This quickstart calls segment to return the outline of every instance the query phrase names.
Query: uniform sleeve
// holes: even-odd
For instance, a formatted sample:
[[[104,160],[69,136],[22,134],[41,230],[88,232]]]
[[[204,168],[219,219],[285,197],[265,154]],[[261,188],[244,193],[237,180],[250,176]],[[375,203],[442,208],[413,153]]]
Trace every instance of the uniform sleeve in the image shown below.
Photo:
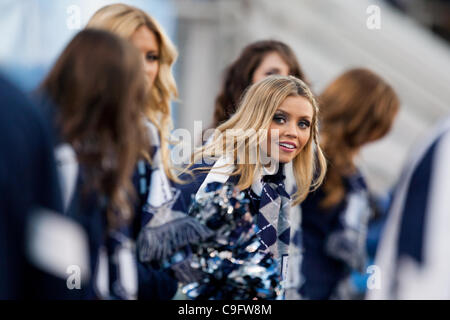
[[[194,170],[192,172],[193,176],[186,174],[181,175],[180,178],[184,183],[172,183],[173,187],[179,192],[179,196],[174,205],[174,209],[187,213],[188,213],[189,208],[193,201],[193,199],[206,177],[207,173]],[[195,165],[192,169],[198,168],[203,165]]]
[[[159,270],[148,264],[143,264],[138,261],[138,277],[139,281],[138,298],[140,300],[169,300],[173,298],[177,290],[178,286],[178,282],[172,275],[170,270]]]
[[[0,161],[0,255],[2,258],[0,262],[0,299],[21,299],[25,298],[54,299],[68,299],[72,297],[77,298],[76,292],[67,289],[65,275],[64,278],[42,265],[36,265],[30,258],[29,242],[27,243],[31,213],[39,209],[50,210],[54,212],[60,212],[62,204],[48,127],[43,118],[27,98],[20,92],[9,84],[0,79],[0,147],[3,151]],[[35,248],[42,248],[37,244]]]
[[[448,193],[450,186],[450,129],[445,134],[441,134],[426,146],[422,154],[411,161],[411,165],[406,167],[395,192],[392,205],[380,243],[375,262],[380,274],[374,280],[375,290],[369,290],[368,299],[450,299],[449,291],[450,275],[448,271],[450,267],[450,233],[448,232],[450,224],[450,200]]]

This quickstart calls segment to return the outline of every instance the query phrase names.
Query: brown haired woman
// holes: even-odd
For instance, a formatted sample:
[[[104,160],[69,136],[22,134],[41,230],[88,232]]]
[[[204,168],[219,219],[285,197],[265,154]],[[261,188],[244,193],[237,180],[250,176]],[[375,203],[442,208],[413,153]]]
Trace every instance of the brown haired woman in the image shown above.
[[[364,145],[384,137],[390,130],[399,108],[399,101],[396,94],[389,84],[376,74],[367,69],[353,69],[344,73],[331,83],[320,96],[321,112],[321,144],[329,163],[329,168],[323,185],[316,191],[310,194],[301,205],[302,213],[302,240],[302,247],[304,251],[301,273],[305,281],[299,291],[302,296],[309,299],[335,299],[346,298],[342,291],[351,270],[365,270],[365,250],[366,232],[369,209],[366,183],[355,163],[355,159]]]
[[[213,123],[212,127],[215,128],[230,118],[236,111],[240,100],[245,90],[252,84],[270,75],[291,75],[308,83],[297,59],[291,48],[282,42],[273,40],[265,40],[252,43],[245,47],[238,58],[226,69],[225,76],[221,91],[216,99]]]
[[[43,96],[42,105],[53,119],[56,135],[60,139],[57,154],[64,191],[65,214],[83,223],[90,240],[90,270],[81,270],[82,275],[91,274],[89,285],[81,286],[86,298],[107,299],[132,299],[142,294],[141,288],[150,293],[156,285],[162,287],[161,295],[171,287],[164,282],[164,275],[160,274],[156,280],[151,272],[136,263],[133,228],[135,219],[132,199],[137,198],[130,178],[143,149],[148,150],[148,136],[142,113],[147,100],[148,88],[143,66],[137,50],[129,43],[108,32],[88,29],[78,33],[66,48],[41,86],[39,91]]]

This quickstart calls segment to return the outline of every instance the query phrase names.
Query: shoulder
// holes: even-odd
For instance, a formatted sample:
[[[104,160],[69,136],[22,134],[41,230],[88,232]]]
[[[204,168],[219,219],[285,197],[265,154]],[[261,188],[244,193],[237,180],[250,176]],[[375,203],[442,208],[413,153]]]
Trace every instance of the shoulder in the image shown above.
[[[42,139],[42,135],[45,130],[44,122],[44,118],[40,112],[26,95],[18,89],[8,82],[0,77],[0,94],[1,98],[0,109],[0,123],[3,130],[8,137],[10,141],[17,140],[20,136],[24,139],[23,143],[31,143],[40,139]]]
[[[182,198],[185,204],[190,205],[192,198],[198,191],[201,186],[205,180],[213,165],[203,162],[198,164],[195,164],[189,168],[190,173],[184,173],[179,177],[182,183],[173,183],[173,185],[176,189],[180,191],[180,198]]]
[[[179,191],[179,196],[175,203],[174,208],[178,208],[187,213],[191,204],[192,200],[210,171],[213,165],[208,165],[205,163],[200,164],[195,164],[188,168],[191,173],[184,173],[178,177],[183,183],[179,183],[171,182],[172,186]]]
[[[367,183],[363,175],[359,169],[357,169],[357,171],[353,174],[344,178],[344,183],[349,192],[352,192],[367,191],[368,189]]]
[[[232,168],[221,166],[220,160],[216,162],[212,161],[203,161],[200,163],[195,164],[189,167],[190,174],[186,173],[180,176],[180,179],[185,182],[173,185],[181,192],[180,198],[182,198],[187,206],[188,208],[193,199],[199,192],[203,192],[210,183],[218,183],[222,184],[226,182],[236,184],[239,177],[231,174]]]
[[[422,259],[422,252],[421,250],[426,232],[425,225],[427,225],[427,221],[432,215],[439,216],[438,212],[443,208],[449,206],[449,201],[446,193],[450,185],[450,171],[448,165],[450,158],[450,124],[447,129],[441,132],[430,142],[410,173],[407,185],[404,189],[404,202],[401,214],[402,218],[400,225],[399,246],[399,252],[408,254],[418,260]],[[396,197],[400,199],[399,193],[400,189],[397,188]]]
[[[45,119],[34,104],[29,100],[27,96],[0,76],[0,149],[4,151],[5,155],[1,160],[1,165],[4,169],[5,181],[9,180],[10,188],[14,185],[22,188],[22,193],[29,192],[34,188],[33,192],[38,195],[43,195],[48,190],[42,186],[50,188],[54,191],[57,189],[56,174],[54,166],[54,159],[51,136],[49,126]],[[46,183],[39,186],[35,183],[38,181],[45,181]]]

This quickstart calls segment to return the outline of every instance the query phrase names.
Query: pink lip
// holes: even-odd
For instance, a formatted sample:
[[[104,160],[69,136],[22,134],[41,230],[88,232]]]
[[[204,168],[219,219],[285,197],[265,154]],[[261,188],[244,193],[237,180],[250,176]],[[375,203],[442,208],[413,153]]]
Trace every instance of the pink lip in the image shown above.
[[[279,146],[283,151],[288,152],[293,152],[295,151],[297,147],[295,143],[284,141],[280,141],[279,144]],[[285,147],[281,145],[281,143],[290,145],[294,147],[294,149],[290,149]]]
[[[284,141],[280,141],[279,144],[284,143],[282,144],[287,144],[291,145],[295,148],[297,148],[297,146],[294,142]]]

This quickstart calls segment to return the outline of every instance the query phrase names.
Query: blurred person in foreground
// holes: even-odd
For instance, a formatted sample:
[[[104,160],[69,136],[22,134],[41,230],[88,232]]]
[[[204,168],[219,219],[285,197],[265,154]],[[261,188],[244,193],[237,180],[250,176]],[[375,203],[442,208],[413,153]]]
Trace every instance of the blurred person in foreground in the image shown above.
[[[395,92],[387,82],[372,71],[358,68],[350,70],[341,75],[330,84],[319,97],[321,109],[320,125],[321,145],[329,164],[324,183],[319,189],[309,195],[301,205],[302,216],[301,227],[302,234],[296,235],[296,240],[303,252],[299,267],[300,276],[297,284],[302,298],[311,299],[347,299],[351,297],[347,292],[349,277],[352,270],[364,271],[366,266],[366,246],[367,226],[370,213],[368,188],[364,178],[357,165],[356,160],[362,147],[367,144],[379,140],[389,132],[399,109],[399,101]]]
[[[138,297],[138,289],[149,290],[158,282],[148,283],[143,281],[151,270],[146,271],[139,275],[135,252],[134,231],[135,216],[134,207],[137,196],[134,190],[131,178],[137,160],[148,147],[148,135],[141,113],[145,105],[147,93],[147,83],[138,51],[129,43],[106,31],[88,29],[77,34],[67,46],[39,88],[40,105],[52,121],[54,130],[56,152],[63,193],[64,213],[80,222],[89,235],[90,253],[90,265],[89,270],[92,275],[89,285],[81,288],[86,299],[134,299]]]
[[[43,117],[22,92],[21,92],[0,76],[0,147],[2,151],[0,160],[0,299],[76,299],[81,297],[80,291],[69,289],[67,280],[70,274],[70,266],[77,265],[81,270],[86,270],[88,259],[87,239],[83,230],[76,222],[61,215],[62,203],[49,129]],[[89,273],[80,274],[79,285],[84,287]]]
[[[450,237],[450,117],[439,124],[419,143],[414,147],[407,161],[394,193],[393,201],[377,252],[375,263],[379,271],[373,279],[374,289],[368,292],[367,299],[450,299],[450,251],[449,247]]]

